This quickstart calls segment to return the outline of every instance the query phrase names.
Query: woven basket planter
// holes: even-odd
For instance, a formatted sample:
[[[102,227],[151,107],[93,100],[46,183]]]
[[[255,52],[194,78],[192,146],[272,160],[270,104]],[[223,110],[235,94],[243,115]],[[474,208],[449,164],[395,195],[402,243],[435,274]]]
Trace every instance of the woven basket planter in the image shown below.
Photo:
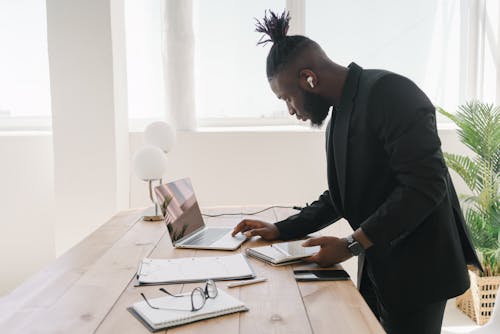
[[[456,304],[459,309],[478,324],[481,325],[485,324],[489,319],[491,315],[500,284],[500,276],[481,277],[469,270],[469,274],[471,283],[470,287],[463,295],[456,297]]]

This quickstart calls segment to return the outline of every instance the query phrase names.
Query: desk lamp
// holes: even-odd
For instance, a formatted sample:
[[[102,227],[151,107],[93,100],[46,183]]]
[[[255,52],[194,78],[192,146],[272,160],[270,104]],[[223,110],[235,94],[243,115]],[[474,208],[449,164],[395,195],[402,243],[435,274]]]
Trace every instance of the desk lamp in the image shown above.
[[[147,144],[159,147],[165,154],[171,151],[176,139],[174,130],[170,125],[164,122],[158,121],[150,124],[145,128],[144,135],[146,144]]]
[[[138,178],[144,181],[148,182],[150,199],[154,203],[155,211],[154,215],[150,216],[149,215],[143,216],[143,220],[148,221],[159,221],[163,220],[163,216],[158,211],[158,205],[154,198],[153,191],[153,182],[156,181],[161,185],[163,176],[165,173],[167,165],[167,160],[163,151],[158,147],[150,145],[146,145],[136,152],[133,158],[134,169]]]

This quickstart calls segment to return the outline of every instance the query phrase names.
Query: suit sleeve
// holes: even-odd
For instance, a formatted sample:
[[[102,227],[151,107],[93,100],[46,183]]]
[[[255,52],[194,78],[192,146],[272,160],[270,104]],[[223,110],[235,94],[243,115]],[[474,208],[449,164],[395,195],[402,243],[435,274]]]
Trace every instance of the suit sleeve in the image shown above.
[[[280,240],[287,240],[297,238],[319,230],[333,223],[341,218],[332,204],[328,189],[315,201],[310,205],[302,209],[300,213],[291,216],[286,219],[275,224],[280,232]]]
[[[371,128],[375,133],[388,156],[390,168],[396,180],[396,186],[378,209],[361,224],[361,228],[375,245],[386,246],[403,239],[414,231],[433,211],[444,198],[446,191],[446,175],[447,171],[441,150],[441,144],[437,133],[434,107],[422,91],[412,82],[405,78],[394,74],[390,74],[380,79],[375,85],[368,101]]]

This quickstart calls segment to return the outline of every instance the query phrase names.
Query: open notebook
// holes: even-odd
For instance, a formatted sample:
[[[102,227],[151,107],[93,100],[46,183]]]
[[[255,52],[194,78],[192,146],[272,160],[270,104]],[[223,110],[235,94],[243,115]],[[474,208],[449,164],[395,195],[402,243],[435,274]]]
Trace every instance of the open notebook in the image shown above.
[[[233,297],[224,291],[219,289],[217,297],[213,299],[207,299],[205,305],[199,311],[187,311],[156,309],[152,308],[144,301],[133,304],[128,310],[152,332],[197,321],[243,311],[248,311],[248,308],[239,300]],[[155,306],[166,308],[187,308],[189,298],[177,298],[170,296],[166,296],[153,299],[149,302]]]
[[[302,244],[305,240],[298,240],[296,241],[277,243],[271,245],[251,248],[246,249],[246,253],[250,256],[257,258],[275,266],[286,265],[294,263],[301,262],[303,258],[308,257],[316,253],[320,250],[320,246],[308,247],[303,247]]]

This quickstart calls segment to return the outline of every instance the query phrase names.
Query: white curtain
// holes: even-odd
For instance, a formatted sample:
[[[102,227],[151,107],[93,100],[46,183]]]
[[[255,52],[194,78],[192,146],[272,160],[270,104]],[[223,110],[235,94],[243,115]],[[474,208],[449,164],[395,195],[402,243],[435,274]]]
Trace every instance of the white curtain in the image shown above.
[[[469,28],[466,44],[467,58],[467,74],[466,81],[467,85],[465,96],[467,100],[475,98],[490,103],[494,103],[500,106],[500,6],[498,0],[462,0],[463,13]]]
[[[498,0],[441,0],[438,4],[435,16],[431,47],[429,50],[428,61],[426,68],[426,78],[424,86],[432,101],[450,112],[454,112],[460,104],[473,99],[477,99],[489,103],[500,104],[500,27],[499,23],[500,13],[500,8]]]
[[[471,59],[476,60],[470,64],[477,73],[475,80],[470,83],[477,85],[471,88],[471,96],[490,103],[494,103],[500,106],[500,5],[498,0],[467,0],[468,6],[476,6],[475,10],[469,12],[475,16],[472,21],[475,34],[470,38],[476,40],[475,42],[478,46],[477,50],[470,49]]]
[[[166,92],[165,97],[166,113],[167,117],[177,130],[193,130],[197,128],[196,120],[194,82],[194,42],[193,19],[193,7],[192,0],[169,0],[164,2],[163,21],[163,59],[165,86]]]

